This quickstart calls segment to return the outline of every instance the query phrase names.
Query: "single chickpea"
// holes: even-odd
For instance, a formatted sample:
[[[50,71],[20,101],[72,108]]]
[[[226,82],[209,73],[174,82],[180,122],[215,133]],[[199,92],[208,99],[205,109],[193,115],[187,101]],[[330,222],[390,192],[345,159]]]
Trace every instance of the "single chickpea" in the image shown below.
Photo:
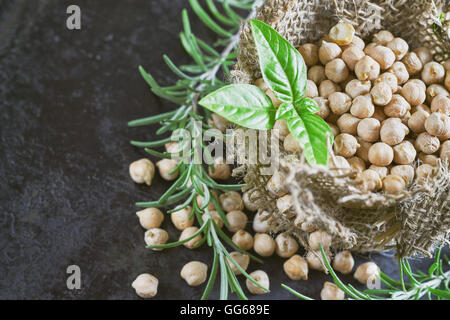
[[[441,147],[440,150],[439,157],[440,155],[441,160],[447,162],[448,165],[450,162],[450,141],[448,140],[444,142],[443,142]]]
[[[418,151],[421,151],[427,154],[432,154],[438,151],[440,146],[440,142],[438,138],[426,132],[423,132],[418,135],[415,141],[415,146]]]
[[[349,48],[352,47],[356,47],[362,50],[364,50],[365,46],[365,42],[359,37],[355,35],[354,34],[352,42],[350,44],[341,46],[342,50],[344,51]]]
[[[172,156],[175,157],[179,157],[180,155],[178,154],[180,150],[178,142],[170,142],[165,144],[165,148],[167,152],[172,153]]]
[[[329,95],[333,93],[333,92],[337,92],[341,91],[341,87],[332,81],[327,79],[327,80],[322,81],[319,86],[319,95],[324,98],[327,99],[328,99]]]
[[[321,300],[344,300],[345,296],[345,294],[338,286],[331,282],[326,281],[328,282],[325,282],[320,294],[321,298]]]
[[[368,118],[370,118],[373,114],[375,110],[375,106],[373,105],[372,100],[369,96],[359,96],[355,98],[354,98],[350,109],[350,113],[354,116],[361,119]]]
[[[380,82],[373,87],[370,93],[371,93],[372,99],[374,104],[380,106],[384,106],[388,104],[391,101],[392,97],[392,90],[390,86],[386,83],[384,82]],[[424,99],[425,97],[425,91],[424,93]]]
[[[427,118],[431,115],[427,112],[422,110],[418,110],[413,113],[408,121],[408,127],[415,133],[421,133],[425,131],[425,122]]]
[[[306,256],[306,260],[308,264],[308,268],[314,270],[322,271],[324,272],[328,272],[326,267],[322,256],[321,251],[309,251]],[[328,261],[331,261],[331,253],[329,250],[325,250],[326,258],[327,256]]]
[[[159,282],[157,278],[150,274],[146,273],[142,274],[141,274],[133,281],[132,286],[135,290],[137,295],[140,297],[145,299],[152,298],[157,295],[158,284]]]
[[[271,99],[272,103],[276,109],[277,108],[282,104],[282,101],[275,96],[274,92],[270,89],[269,89],[265,91],[266,95]]]
[[[366,162],[369,162],[368,156],[368,152],[370,148],[372,145],[372,143],[365,141],[358,137],[358,142],[360,145],[361,146],[357,149],[356,156],[357,156],[362,159]]]
[[[253,225],[253,230],[258,233],[269,233],[270,231],[270,226],[269,221],[270,213],[266,211],[260,211],[254,216]]]
[[[441,62],[441,63],[446,71],[450,71],[450,59],[445,60],[447,61]]]
[[[316,97],[312,99],[316,102],[320,112],[314,113],[319,116],[323,119],[327,118],[330,115],[329,102],[326,98],[320,97]]]
[[[413,181],[415,172],[414,171],[414,167],[411,165],[396,165],[398,166],[393,166],[391,169],[391,174],[393,175],[400,176],[405,181],[406,185],[410,185]]]
[[[409,80],[409,74],[405,66],[402,62],[398,61],[397,60],[388,70],[388,71],[396,76],[398,81],[398,84],[401,85],[405,83]]]
[[[405,56],[409,49],[409,46],[406,41],[401,38],[396,37],[385,45],[392,50],[395,55],[397,60],[400,60]]]
[[[330,168],[339,169],[351,169],[351,167],[347,160],[344,157],[340,156],[335,156],[334,159],[334,161],[329,161],[328,165],[329,165]]]
[[[335,124],[327,122],[327,123],[329,126],[333,134],[333,136],[336,136],[340,134],[340,130],[339,129]]]
[[[317,65],[310,67],[307,74],[307,78],[310,80],[314,81],[315,84],[318,85],[324,80],[326,80],[325,69],[323,66],[319,65]]]
[[[269,290],[270,285],[269,280],[267,273],[261,270],[258,270],[251,273],[250,276],[252,278],[259,284],[266,289]],[[253,294],[264,294],[268,292],[256,285],[248,279],[246,279],[246,285],[248,290]]]
[[[129,173],[133,181],[139,184],[145,183],[149,186],[150,186],[155,172],[155,167],[153,163],[148,159],[144,158],[136,161],[130,164],[129,169]]]
[[[426,91],[427,87],[425,83],[422,80],[413,78],[414,79],[410,79],[406,82],[409,83],[413,83],[417,85],[424,91]]]
[[[226,212],[239,211],[243,210],[244,208],[244,203],[241,196],[238,192],[234,191],[229,191],[224,193],[219,196],[219,201],[222,207]]]
[[[241,229],[244,229],[246,225],[248,220],[247,216],[244,212],[236,210],[237,211],[230,211],[226,216],[227,220],[229,223],[228,230],[231,232],[236,232]]]
[[[446,71],[446,75],[444,81],[445,88],[448,90],[450,90],[450,71]]]
[[[400,118],[406,115],[407,112],[410,111],[411,107],[409,103],[402,96],[398,94],[394,94],[392,97],[391,101],[385,106],[383,110],[385,114],[389,117],[395,117]]]
[[[426,47],[420,47],[415,49],[414,48],[413,52],[416,53],[420,60],[423,66],[424,65],[433,60],[433,57],[431,51]]]
[[[369,56],[365,56],[360,60],[356,63],[354,70],[356,75],[358,79],[362,81],[365,80],[370,80],[372,81],[377,79],[380,73],[380,65],[374,59]]]
[[[283,174],[279,171],[276,171],[269,180],[266,186],[266,189],[272,194],[276,196],[281,197],[287,194],[288,192],[287,186],[286,186],[285,182],[285,178]]]
[[[379,140],[380,135],[380,131],[381,125],[379,120],[372,118],[365,118],[360,121],[357,127],[357,133],[359,137],[365,141],[370,142],[375,142]]]
[[[342,21],[337,24],[331,28],[328,35],[331,40],[339,45],[347,45],[351,43],[353,39],[355,32],[355,31],[354,27],[350,24]]]
[[[250,258],[249,255],[236,251],[234,251],[230,253],[230,255],[235,262],[245,271],[246,271],[250,262]],[[239,275],[242,274],[241,272],[231,260],[227,257],[226,259],[231,269],[235,275]]]
[[[329,79],[336,83],[339,83],[345,80],[349,75],[349,71],[345,63],[342,59],[338,58],[337,58],[328,62],[325,67],[325,73],[328,79]]]
[[[338,271],[342,273],[343,274],[349,274],[352,270],[354,266],[354,260],[352,255],[350,251],[345,250],[336,254],[334,258],[333,265],[333,269]]]
[[[408,127],[403,124],[399,118],[390,118],[386,120],[381,124],[380,137],[381,141],[391,146],[396,145],[403,141],[405,137],[409,132]]]
[[[450,98],[444,95],[441,94],[436,96],[432,99],[431,106],[431,111],[433,112],[437,112],[447,115],[445,116],[450,116]]]
[[[184,208],[180,208],[182,209],[175,211],[170,214],[173,225],[179,230],[183,230],[187,228],[192,226],[194,222],[194,217],[192,213],[192,209],[189,205]]]
[[[366,170],[366,166],[365,161],[358,157],[355,156],[348,159],[347,160],[350,166],[354,171],[359,172]]]
[[[372,42],[368,44],[367,44],[363,50],[366,55],[368,55],[371,51],[372,50],[377,46],[379,45],[376,43]]]
[[[406,187],[406,183],[404,179],[400,176],[392,174],[386,176],[383,180],[383,191],[388,194],[398,194],[402,192]]]
[[[199,195],[197,195],[196,200],[197,204],[199,207],[200,209],[203,205],[203,196]],[[210,201],[207,206],[207,207],[210,211],[212,210],[216,210],[216,209],[212,201],[212,199],[210,199]],[[213,191],[211,191],[211,196],[215,197],[217,200],[217,196],[215,192]]]
[[[251,249],[253,246],[253,238],[250,233],[246,231],[241,229],[234,233],[232,237],[232,241],[240,248],[247,251]]]
[[[311,80],[307,80],[306,90],[305,95],[306,97],[313,98],[318,96],[318,89],[315,83]]]
[[[227,180],[231,175],[231,171],[230,167],[225,161],[223,157],[218,157],[214,159],[214,173],[209,166],[208,171],[208,172],[211,178],[219,180]]]
[[[159,228],[154,228],[147,230],[144,235],[144,240],[148,247],[149,246],[158,245],[166,243],[169,237],[168,233],[164,230]],[[164,249],[160,248],[152,248],[152,250],[157,251],[161,251]]]
[[[424,103],[426,98],[426,94],[425,90],[418,85],[412,82],[409,82],[405,84],[401,90],[401,94],[409,104],[413,106],[417,106],[422,104]]]
[[[198,261],[192,261],[184,265],[180,273],[181,277],[186,281],[189,286],[198,286],[205,282],[207,277],[207,273],[208,267],[206,264]]]
[[[376,165],[379,166],[386,166],[390,164],[393,160],[394,155],[392,147],[387,144],[382,142],[379,142],[372,145],[369,150],[368,156],[371,163]]]
[[[213,222],[220,228],[222,228],[224,224],[224,223],[220,215],[217,211],[214,210],[210,211],[209,212],[209,213]],[[207,220],[209,217],[207,213],[204,213],[202,216],[202,220]]]
[[[379,76],[374,82],[374,85],[381,84],[379,83],[384,83],[388,85],[391,89],[392,93],[395,93],[399,90],[398,81],[395,75],[389,72],[385,72]]]
[[[357,127],[361,119],[358,118],[349,113],[345,113],[339,117],[338,122],[337,120],[337,125],[342,133],[347,133],[352,135],[356,135],[357,131]]]
[[[298,243],[297,242],[293,237],[285,233],[283,233],[278,235],[275,239],[276,245],[276,254],[283,258],[288,258],[292,256],[298,251],[299,247]]]
[[[356,46],[350,46],[350,47],[344,50],[342,54],[342,60],[345,62],[349,69],[353,71],[357,62],[365,56],[365,54],[362,49]]]
[[[435,155],[425,154],[427,153],[421,152],[420,151],[418,158],[420,160],[425,164],[428,164],[433,166],[437,166],[439,157]],[[442,151],[443,145],[446,143],[442,144],[441,149]]]
[[[371,117],[379,121],[380,123],[387,119],[387,117],[384,112],[384,108],[382,107],[375,107],[374,113]]]
[[[420,182],[426,181],[428,179],[433,177],[436,173],[436,167],[432,166],[428,164],[421,164],[423,165],[419,165],[416,169],[416,180]]]
[[[279,119],[281,120],[276,120],[273,128],[272,131],[274,134],[276,131],[277,137],[280,139],[278,140],[284,141],[286,137],[290,132],[288,128],[287,123],[285,119]]]
[[[383,45],[383,46],[394,40],[394,36],[393,35],[390,31],[386,30],[381,30],[373,36],[372,42],[377,43],[375,44]]]
[[[372,164],[372,165],[369,166],[369,169],[374,171],[377,172],[380,178],[380,179],[384,179],[389,173],[389,171],[388,167],[378,166]]]
[[[316,65],[319,61],[319,55],[318,57],[319,47],[314,44],[310,43],[306,43],[306,44],[301,45],[298,49],[304,60],[306,65],[309,67]]]
[[[225,132],[228,127],[230,126],[231,122],[220,116],[214,113],[213,112],[211,116],[212,118],[213,126],[222,132]]]
[[[432,102],[433,98],[437,96],[438,95],[450,96],[450,95],[446,88],[439,84],[433,84],[429,86],[428,87],[426,91],[427,97],[427,102],[430,103]]]
[[[363,284],[368,284],[369,281],[373,281],[378,278],[379,278],[379,269],[377,265],[375,263],[371,262],[367,262],[362,264],[356,269],[356,270],[354,274],[354,278]]]
[[[265,92],[266,91],[271,88],[269,86],[266,82],[265,82],[263,78],[257,78],[259,79],[255,80],[254,85],[258,87]]]
[[[442,113],[437,112],[433,112],[425,121],[425,128],[428,133],[432,135],[440,137],[441,136],[446,136],[450,135],[450,117]]]
[[[322,64],[325,65],[330,61],[340,56],[342,52],[342,49],[336,44],[332,42],[322,41],[322,43],[319,49],[319,59]]]
[[[404,141],[393,147],[394,155],[394,162],[398,164],[405,165],[413,163],[417,154],[413,144],[408,141]]]
[[[443,66],[436,62],[433,61],[426,63],[423,68],[421,75],[422,80],[428,85],[443,82],[444,80],[445,74],[445,70]]]
[[[382,181],[378,173],[375,171],[371,169],[367,169],[357,174],[355,180],[358,184],[357,186],[361,191],[366,192],[376,191],[382,188]]]
[[[320,248],[319,244],[321,244],[325,250],[329,249],[329,246],[330,248],[332,242],[332,238],[327,232],[323,231],[315,231],[310,234],[308,240],[308,244],[311,250],[320,250]]]
[[[334,146],[334,150],[336,154],[348,158],[352,156],[356,153],[356,151],[360,145],[358,144],[357,139],[353,136],[349,134],[345,133],[342,133],[335,137]]]
[[[402,61],[404,64],[409,74],[412,76],[419,74],[423,67],[423,66],[422,62],[417,54],[413,52],[409,52],[403,57]]]
[[[162,159],[156,163],[157,168],[158,166],[159,172],[160,174],[163,179],[169,181],[175,180],[178,176],[179,175],[179,171],[178,170],[174,172],[173,172],[176,168],[178,166],[178,162],[176,160],[172,159]]]
[[[146,229],[159,228],[161,225],[164,219],[164,215],[159,209],[155,208],[149,208],[136,212],[137,217],[138,216],[141,226]]]
[[[179,241],[183,241],[190,237],[191,237],[200,229],[194,226],[193,227],[189,227],[183,230],[179,238]],[[202,239],[203,238],[201,234],[199,234],[192,239],[188,241],[183,244],[186,248],[190,249],[194,249],[198,247]]]
[[[387,47],[380,45],[378,45],[369,51],[368,55],[376,61],[379,65],[381,69],[381,70],[385,70],[392,66],[396,59],[396,57],[393,51]]]
[[[242,198],[244,205],[245,209],[249,211],[254,212],[258,210],[257,200],[253,198],[255,198],[256,197],[252,194],[255,193],[260,194],[260,192],[252,190],[250,190],[245,192],[244,191]]]
[[[277,199],[276,204],[279,211],[283,213],[287,211],[291,208],[293,204],[292,199],[292,195],[288,194],[284,196]]]
[[[340,92],[335,92],[331,94],[330,94],[328,98],[329,106],[331,110],[334,114],[341,115],[349,111],[351,106],[351,99],[347,94]]]
[[[263,257],[268,257],[272,256],[275,251],[276,247],[276,243],[274,239],[269,235],[265,233],[256,233],[254,237],[254,243],[253,248],[256,253]]]
[[[308,280],[308,265],[306,260],[301,256],[297,254],[295,254],[290,258],[283,263],[283,268],[287,276],[292,280]]]
[[[369,81],[362,81],[355,79],[356,80],[352,80],[345,86],[345,91],[350,97],[354,99],[358,96],[364,95],[370,93],[371,87],[371,82]]]
[[[412,108],[411,110],[413,113],[417,111],[424,111],[428,113],[429,114],[431,114],[431,110],[427,105],[423,104],[420,105]]]

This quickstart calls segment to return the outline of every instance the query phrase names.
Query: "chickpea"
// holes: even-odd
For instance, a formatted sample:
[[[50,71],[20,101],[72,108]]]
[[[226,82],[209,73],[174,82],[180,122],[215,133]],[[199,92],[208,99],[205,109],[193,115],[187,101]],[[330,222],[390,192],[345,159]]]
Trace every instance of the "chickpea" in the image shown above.
[[[343,156],[347,158],[353,156],[356,152],[356,151],[359,146],[359,145],[355,137],[351,135],[346,133],[342,133],[335,138],[334,145],[334,150],[337,155]]]
[[[345,88],[348,83],[353,80],[356,80],[357,79],[355,75],[351,73],[349,73],[348,77],[343,81],[340,84],[341,88]]]
[[[415,142],[415,146],[418,151],[421,151],[427,154],[432,154],[438,151],[438,150],[440,146],[440,142],[438,138],[429,134],[430,133],[424,132],[420,134],[416,138]]]
[[[225,161],[223,157],[218,157],[214,159],[214,171],[213,173],[210,167],[208,168],[208,172],[211,178],[219,180],[227,180],[231,175],[231,171],[230,167]]]
[[[343,81],[349,76],[349,72],[345,62],[341,59],[339,57],[328,62],[325,67],[325,73],[328,79],[332,80],[333,82],[338,83]]]
[[[396,59],[396,57],[392,50],[384,46],[380,45],[378,45],[369,51],[368,55],[376,61],[379,65],[381,69],[381,70],[385,70],[392,66]]]
[[[308,280],[308,265],[306,260],[301,256],[297,254],[295,254],[290,258],[283,263],[283,268],[287,276],[292,280]]]
[[[271,215],[266,211],[260,211],[254,216],[253,225],[253,229],[255,232],[262,233],[268,233],[270,230],[270,225],[268,219]]]
[[[378,173],[375,171],[371,169],[367,169],[362,172],[358,173],[355,179],[355,182],[359,183],[358,187],[361,191],[366,192],[376,191],[382,188],[382,181]]]
[[[379,76],[375,81],[374,84],[376,85],[380,83],[386,83],[391,89],[393,94],[397,92],[399,87],[398,84],[398,80],[396,76],[393,73],[389,72],[385,72]]]
[[[360,146],[357,150],[356,155],[357,156],[362,159],[366,162],[369,162],[368,156],[368,152],[370,148],[372,145],[372,143],[365,141],[360,138],[357,139]]]
[[[384,106],[388,104],[391,101],[392,97],[392,90],[390,86],[386,83],[384,82],[380,82],[373,87],[371,91],[371,95],[372,97],[373,103],[379,106]],[[424,93],[424,99],[425,97],[425,91]]]
[[[398,94],[394,94],[392,97],[391,101],[385,106],[383,110],[385,114],[389,117],[395,117],[400,118],[406,115],[408,111],[410,111],[411,107],[409,103],[402,96]]]
[[[329,166],[330,168],[341,169],[351,169],[351,167],[347,160],[344,157],[340,156],[335,156],[334,159],[334,163],[333,161],[329,161]]]
[[[179,175],[179,171],[171,172],[175,170],[178,164],[177,160],[171,159],[162,159],[156,163],[157,168],[158,166],[159,172],[160,174],[163,179],[169,181],[175,180],[178,176]]]
[[[234,233],[232,237],[232,241],[240,248],[247,251],[251,249],[253,246],[253,238],[250,233],[246,231],[241,229]]]
[[[425,121],[425,128],[428,133],[432,135],[440,137],[441,136],[449,136],[450,134],[450,117],[444,114],[437,112],[433,112]]]
[[[404,179],[400,176],[393,174],[391,174],[386,176],[383,180],[383,191],[388,194],[398,194],[402,192],[406,187],[406,183]]]
[[[289,235],[285,233],[283,233],[278,235],[275,239],[276,245],[276,254],[283,258],[288,258],[292,256],[298,251],[299,247],[298,243],[297,242],[294,238]]]
[[[209,211],[209,213],[213,222],[220,228],[222,228],[224,223],[220,215],[217,211],[213,210],[211,211]],[[207,220],[209,217],[207,213],[205,213],[202,215],[202,219],[204,220]]]
[[[234,191],[229,191],[224,193],[219,196],[219,200],[222,207],[226,212],[239,211],[244,209],[244,204],[241,196],[238,192]]]
[[[447,61],[442,62],[442,64],[444,68],[446,71],[450,71],[450,59],[445,60]]]
[[[429,113],[425,111],[421,110],[418,110],[413,113],[408,121],[408,127],[415,133],[421,133],[425,131],[425,122],[428,117],[429,117]]]
[[[423,152],[420,152],[418,158],[420,160],[425,164],[428,164],[433,166],[437,166],[438,164],[438,160],[439,158],[435,155],[430,155]],[[442,146],[446,143],[442,144],[441,149],[441,151],[443,147]]]
[[[302,56],[305,63],[308,67],[315,65],[319,62],[318,51],[319,53],[319,49],[315,44],[309,43],[308,43],[301,45],[298,49],[298,50]]]
[[[308,244],[311,250],[320,250],[320,248],[319,244],[322,244],[323,247],[326,251],[330,247],[332,242],[332,238],[327,232],[323,231],[315,231],[310,234],[308,240]]]
[[[450,71],[447,71],[446,74],[444,81],[445,88],[448,90],[450,90]]]
[[[382,107],[375,107],[374,113],[371,117],[377,120],[381,123],[382,122],[387,118],[384,112],[384,108]]]
[[[354,260],[352,255],[350,251],[345,250],[336,254],[334,258],[333,265],[333,269],[338,271],[342,273],[343,274],[348,274],[352,271],[354,264]]]
[[[365,161],[360,158],[355,156],[348,159],[347,160],[350,166],[354,171],[359,172],[366,170],[366,166]]]
[[[398,164],[405,165],[413,163],[415,159],[416,155],[416,151],[413,144],[408,141],[404,141],[393,147],[394,155],[394,162]]]
[[[351,43],[353,39],[355,32],[355,31],[354,27],[350,24],[342,21],[337,24],[331,28],[328,35],[331,40],[339,45],[347,45]]]
[[[256,282],[266,289],[269,290],[270,283],[269,282],[269,278],[266,272],[265,272],[261,270],[253,271],[250,275]],[[268,292],[256,285],[248,279],[246,279],[246,285],[248,290],[253,294],[264,294]]]
[[[406,82],[409,83],[413,83],[417,85],[424,91],[426,91],[427,87],[425,83],[421,80],[420,79],[416,79],[412,78],[414,79],[410,79]]]
[[[443,66],[436,62],[432,61],[427,63],[426,63],[423,68],[421,75],[423,81],[428,85],[436,83],[439,83],[444,81],[445,74],[445,70]]]
[[[230,126],[231,122],[220,116],[214,113],[213,112],[211,116],[212,118],[213,126],[222,132],[225,132],[228,127]],[[268,90],[270,90],[269,88]]]
[[[381,141],[391,146],[396,145],[403,141],[406,135],[409,133],[409,129],[403,124],[399,118],[389,118],[382,123],[380,131],[380,137]]]
[[[356,75],[358,79],[362,81],[365,80],[376,80],[378,77],[380,73],[380,65],[374,59],[369,56],[365,56],[360,60],[356,63],[354,70]]]
[[[283,213],[287,211],[291,208],[293,204],[292,200],[292,196],[289,194],[286,195],[277,199],[276,204],[279,211]]]
[[[323,257],[322,256],[321,251],[309,251],[307,254],[306,259],[309,269],[327,272],[327,269],[324,263]],[[331,253],[329,250],[325,250],[325,254],[329,262],[331,259]]]
[[[340,116],[337,122],[337,125],[342,133],[346,133],[354,135],[356,135],[357,131],[357,127],[360,121],[360,119],[356,117],[355,118],[352,114],[346,113]]]
[[[193,227],[189,227],[183,230],[180,236],[179,241],[182,241],[188,238],[193,236],[200,229],[194,226]],[[194,249],[198,247],[202,239],[202,235],[200,234],[188,241],[183,244],[186,248],[190,249]]]
[[[402,177],[406,184],[407,185],[411,184],[414,178],[414,173],[415,175],[414,169],[412,165],[396,165],[398,166],[393,166],[391,169],[391,174],[394,175]]]
[[[363,50],[366,55],[368,55],[371,51],[372,50],[377,46],[378,46],[378,44],[373,42],[368,44],[367,44]]]
[[[328,100],[322,97],[316,97],[312,99],[316,102],[320,112],[314,113],[319,116],[323,119],[327,118],[330,114],[330,110],[328,106],[329,102]]]
[[[272,176],[269,180],[266,186],[266,189],[272,194],[276,196],[281,197],[287,194],[288,192],[287,186],[285,184],[285,178],[283,174],[281,172],[277,171]]]
[[[336,44],[331,42],[323,41],[319,49],[319,59],[322,64],[325,65],[330,61],[340,56],[342,52],[342,49]]]
[[[167,152],[172,153],[173,158],[174,157],[178,157],[179,156],[178,152],[180,151],[178,142],[170,142],[165,144],[165,148]]]
[[[349,69],[353,71],[357,62],[365,56],[365,54],[362,49],[356,46],[350,46],[350,47],[344,50],[342,54],[342,60],[345,62]]]
[[[393,160],[394,156],[393,149],[388,144],[381,142],[379,142],[372,145],[369,150],[368,156],[371,163],[376,165],[379,166],[386,166],[390,164]]]
[[[440,155],[441,160],[447,162],[448,165],[450,162],[450,141],[448,140],[444,142],[443,142],[441,147],[440,150],[439,157]]]
[[[417,181],[421,182],[425,181],[429,178],[432,178],[436,173],[436,169],[435,167],[428,164],[421,164],[423,165],[419,165],[416,169],[416,177]]]
[[[271,99],[272,103],[276,109],[277,108],[282,104],[282,101],[276,97],[272,90],[270,89],[269,89],[265,91],[266,95]]]
[[[371,86],[371,82],[369,81],[362,81],[358,80],[354,79],[356,80],[351,80],[347,85],[346,84],[345,91],[350,97],[354,99],[358,96],[364,95],[370,93]]]
[[[349,48],[352,47],[356,47],[360,49],[360,50],[364,50],[365,46],[365,42],[359,37],[355,35],[354,35],[351,43],[347,45],[341,46],[342,50],[344,51]]]
[[[337,92],[341,91],[341,87],[332,81],[330,80],[325,80],[321,82],[319,86],[319,95],[324,98],[327,99],[331,93],[332,94],[333,92]]]
[[[305,96],[311,98],[317,97],[318,95],[318,89],[315,83],[311,80],[307,80]]]
[[[405,84],[401,90],[401,94],[409,104],[413,106],[417,106],[423,104],[426,98],[426,92],[418,85],[412,82],[409,82]]]
[[[446,88],[439,84],[433,84],[429,86],[426,91],[427,96],[427,100],[430,104],[431,103],[434,97],[438,95],[450,96],[449,92],[446,89]]]
[[[375,263],[371,262],[368,262],[361,264],[356,270],[354,274],[354,278],[363,284],[368,284],[368,281],[372,281],[379,277],[379,269],[378,267]]]
[[[179,230],[183,230],[187,228],[192,226],[194,222],[194,217],[192,213],[192,207],[188,206],[180,209],[171,213],[171,219],[174,226]]]
[[[141,226],[146,229],[159,228],[161,225],[164,219],[164,215],[159,209],[155,208],[149,208],[136,212],[137,217],[138,216]]]
[[[395,55],[397,60],[400,60],[405,56],[409,49],[409,46],[406,41],[401,38],[396,37],[385,45],[392,50]]]
[[[369,169],[374,171],[377,172],[380,178],[380,179],[384,179],[389,173],[389,169],[386,167],[381,166],[377,166],[372,164],[372,165],[369,166]]]
[[[142,274],[141,274],[133,281],[132,286],[135,290],[137,295],[140,297],[145,299],[152,298],[157,295],[158,284],[159,282],[157,278],[150,274],[146,273]]]
[[[130,164],[129,169],[129,173],[133,181],[139,184],[146,183],[149,187],[151,184],[152,180],[154,176],[155,170],[154,164],[148,159],[143,158],[143,159],[138,160]]]
[[[154,228],[147,230],[144,235],[144,240],[148,247],[149,246],[158,245],[166,243],[169,237],[167,232],[165,230],[157,228]],[[152,250],[157,251],[161,251],[164,249],[160,248],[152,248]]]
[[[331,123],[328,123],[327,121],[327,123],[329,126],[333,134],[333,136],[336,136],[340,134],[340,130],[339,129],[335,124]]]
[[[433,112],[437,112],[447,115],[445,116],[450,116],[450,98],[444,95],[441,94],[436,96],[432,99],[431,106],[431,111]]]
[[[269,86],[266,82],[265,82],[263,78],[257,78],[259,79],[255,80],[254,85],[258,87],[265,92],[266,91],[271,88]]]
[[[424,111],[428,113],[429,114],[431,114],[431,110],[427,105],[423,104],[420,105],[412,108],[413,113],[417,111]]]
[[[230,211],[226,216],[227,220],[229,223],[228,230],[231,232],[235,232],[241,229],[244,229],[246,225],[248,220],[247,216],[244,212],[236,210],[237,211]]]
[[[196,200],[197,204],[199,207],[200,209],[203,205],[203,196],[199,195],[197,195]],[[212,199],[210,199],[210,201],[207,206],[207,207],[210,211],[215,210],[215,207],[212,201]],[[215,192],[213,191],[211,191],[211,196],[215,197],[217,200],[217,196]]]
[[[345,296],[345,294],[338,286],[331,282],[326,281],[328,282],[325,282],[320,294],[321,296],[321,300],[344,300]]]
[[[249,255],[236,251],[234,251],[230,253],[230,255],[237,264],[245,271],[246,271],[250,262],[250,258]],[[229,258],[227,257],[226,259],[232,271],[235,275],[239,275],[242,274],[241,272]]]
[[[307,74],[307,78],[313,81],[314,81],[315,84],[318,85],[324,80],[326,80],[325,69],[324,67],[319,65],[317,65],[310,67]]]
[[[254,244],[253,248],[256,253],[263,257],[268,257],[272,256],[275,251],[276,247],[276,244],[274,239],[269,235],[265,233],[256,233],[254,239]]]
[[[272,130],[272,132],[276,133],[279,140],[284,141],[286,137],[290,132],[288,128],[287,123],[285,119],[279,119],[281,120],[276,120],[274,126]]]
[[[206,264],[198,261],[192,261],[184,265],[180,273],[181,277],[186,281],[189,286],[198,286],[205,282],[207,277],[207,273],[208,267]]]
[[[428,48],[424,47],[421,47],[414,49],[413,52],[416,53],[420,60],[423,66],[424,65],[433,60],[433,57],[431,52]]]
[[[370,97],[366,96],[359,96],[355,98],[354,98],[350,109],[350,113],[354,116],[361,119],[370,117],[373,115],[375,108]]]
[[[340,115],[345,113],[349,111],[350,109],[351,103],[351,99],[347,94],[340,92],[335,92],[331,94],[330,94],[328,98],[329,106],[331,110],[334,114]]]
[[[416,53],[412,52],[408,52],[404,57],[402,60],[408,72],[411,76],[416,75],[422,70],[423,65],[420,59]]]
[[[398,84],[401,85],[405,83],[409,80],[409,74],[405,66],[402,62],[398,61],[397,60],[388,70],[388,71],[396,76],[398,81]]]
[[[258,206],[256,202],[253,198],[255,197],[253,194],[254,192],[258,194],[260,194],[260,192],[251,190],[244,192],[242,198],[244,205],[245,209],[246,209],[249,211],[254,212],[258,210]]]
[[[365,118],[360,121],[357,127],[357,133],[359,137],[365,141],[370,142],[375,142],[379,140],[380,134],[380,127],[381,129],[380,121],[376,119],[372,118]]]
[[[394,38],[393,34],[389,31],[385,30],[381,30],[373,36],[372,42],[377,43],[375,44],[383,45],[383,46],[394,40]]]

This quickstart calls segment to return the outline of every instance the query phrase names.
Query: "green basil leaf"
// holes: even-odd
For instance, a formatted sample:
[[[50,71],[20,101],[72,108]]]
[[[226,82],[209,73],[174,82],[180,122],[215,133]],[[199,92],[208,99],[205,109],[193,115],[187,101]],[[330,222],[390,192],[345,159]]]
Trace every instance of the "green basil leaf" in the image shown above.
[[[300,53],[285,39],[276,31],[266,24],[258,20],[250,20],[254,40],[258,53],[261,72],[265,81],[274,93],[277,98],[286,103],[293,105],[298,105],[306,92],[306,84],[307,80],[305,63]]]
[[[259,88],[255,86],[246,84],[231,84],[223,87],[209,94],[199,101],[200,105],[234,123],[247,128],[262,130],[267,130],[272,128],[274,124],[276,111],[269,97]]]
[[[299,108],[300,108],[299,110],[300,112],[307,111],[314,113],[320,112],[320,109],[317,104],[313,99],[305,97],[300,101]]]

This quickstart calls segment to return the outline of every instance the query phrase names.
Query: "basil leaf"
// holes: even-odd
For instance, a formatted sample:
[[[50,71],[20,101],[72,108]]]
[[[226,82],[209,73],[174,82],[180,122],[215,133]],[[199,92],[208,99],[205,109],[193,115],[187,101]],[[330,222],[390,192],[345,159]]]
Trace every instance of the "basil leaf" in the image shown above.
[[[274,124],[276,111],[269,97],[259,88],[255,86],[246,84],[231,84],[223,87],[209,94],[199,101],[200,105],[234,123],[247,128],[262,130],[267,130],[272,128]]]
[[[293,105],[298,105],[306,92],[306,83],[307,79],[306,72],[306,65],[300,53],[285,39],[276,31],[266,24],[258,20],[250,20],[254,40],[258,53],[261,72],[265,81],[274,93],[277,98],[286,103]]]

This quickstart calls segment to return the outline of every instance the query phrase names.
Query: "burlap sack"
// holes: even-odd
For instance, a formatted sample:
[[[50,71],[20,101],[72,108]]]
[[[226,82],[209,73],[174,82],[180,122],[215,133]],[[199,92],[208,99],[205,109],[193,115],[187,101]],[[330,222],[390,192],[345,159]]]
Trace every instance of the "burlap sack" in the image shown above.
[[[244,172],[250,199],[256,203],[261,211],[267,211],[273,232],[287,231],[295,235],[307,249],[307,238],[310,231],[316,229],[327,231],[333,238],[332,247],[336,249],[348,249],[356,251],[382,250],[396,248],[399,257],[430,256],[436,244],[449,243],[450,215],[449,196],[450,174],[446,163],[439,166],[435,177],[423,183],[414,183],[405,193],[395,196],[387,196],[381,193],[362,194],[354,185],[350,172],[309,166],[299,156],[295,161],[282,150],[280,161],[293,201],[293,209],[282,214],[276,207],[276,198],[265,189],[270,176],[260,174],[260,165],[245,164],[236,171]],[[412,48],[425,46],[431,49],[437,60],[442,60],[450,50],[449,32],[444,25],[439,40],[433,32],[432,24],[436,22],[441,12],[448,12],[448,1],[434,0],[367,1],[363,0],[336,1],[314,0],[309,1],[289,0],[269,0],[257,11],[257,18],[269,24],[296,47],[306,42],[315,42],[341,19],[353,24],[359,36],[366,40],[376,31],[384,28],[405,39]],[[233,81],[239,83],[251,83],[261,76],[256,52],[248,25],[243,25],[238,59],[233,75]]]

